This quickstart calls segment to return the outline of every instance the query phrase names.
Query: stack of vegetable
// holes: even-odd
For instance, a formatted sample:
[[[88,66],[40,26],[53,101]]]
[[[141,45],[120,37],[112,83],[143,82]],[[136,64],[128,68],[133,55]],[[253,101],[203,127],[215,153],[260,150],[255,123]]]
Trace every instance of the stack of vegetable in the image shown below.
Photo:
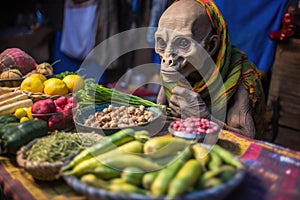
[[[34,103],[31,108],[32,116],[36,119],[45,120],[48,124],[49,130],[52,131],[56,130],[60,130],[72,127],[73,125],[73,114],[72,109],[76,107],[77,104],[75,99],[72,97],[61,96],[54,100],[49,98],[47,99],[39,100]]]
[[[31,120],[21,123],[20,123],[18,118],[12,114],[6,114],[1,116],[0,117],[0,154],[16,154],[16,153],[21,147],[34,139],[44,136],[48,135],[48,126],[46,122],[41,120]]]
[[[21,49],[19,48],[6,48],[0,55],[0,77],[1,79],[22,78],[31,73],[36,72],[47,76],[49,75],[53,75],[53,69],[52,65],[56,63],[50,64],[46,62],[45,62],[38,64],[36,62],[31,56]]]
[[[106,104],[106,103],[122,105],[127,106],[138,106],[142,105],[146,107],[159,107],[163,109],[166,109],[168,115],[170,109],[165,107],[165,106],[157,104],[153,102],[134,95],[125,93],[112,89],[103,86],[96,83],[94,80],[90,79],[86,79],[85,82],[85,88],[75,93],[75,97],[79,99],[79,104],[80,106],[84,106],[92,104]]]
[[[85,184],[98,188],[117,193],[136,193],[153,197],[166,196],[167,199],[172,199],[190,192],[204,190],[225,183],[234,177],[243,167],[242,163],[228,151],[217,145],[210,148],[206,148],[198,143],[180,138],[175,138],[166,136],[148,137],[149,133],[146,131],[135,131],[131,129],[124,129],[114,134],[106,137],[94,145],[82,151],[62,167],[62,173],[67,181],[69,177],[75,177]]]
[[[0,53],[0,71],[1,73],[6,70],[8,70],[17,69],[17,70],[21,75],[20,79],[23,75],[24,75],[36,69],[37,64],[35,60],[28,54],[22,50],[18,48],[9,48]]]
[[[62,162],[71,155],[77,151],[82,150],[86,147],[91,146],[96,143],[95,135],[83,134],[72,133],[70,132],[56,131],[52,134],[41,138],[37,140],[29,147],[27,149],[24,153],[24,158],[32,162],[51,162],[49,163],[58,162]],[[99,135],[98,139],[102,138]]]
[[[22,93],[22,91],[12,91],[6,90],[7,92],[0,95],[0,115],[9,114],[13,113],[19,108],[28,107],[32,106],[33,102],[26,94]]]

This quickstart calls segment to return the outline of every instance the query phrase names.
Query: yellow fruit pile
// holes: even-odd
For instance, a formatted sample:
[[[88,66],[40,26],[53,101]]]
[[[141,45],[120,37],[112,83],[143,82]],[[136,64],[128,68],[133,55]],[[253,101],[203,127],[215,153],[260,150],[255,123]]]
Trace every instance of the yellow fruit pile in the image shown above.
[[[44,82],[44,93],[48,95],[64,95],[68,94],[68,89],[66,83],[61,80],[62,79],[54,78],[50,78]]]
[[[36,73],[29,76],[22,81],[20,88],[22,90],[31,92],[36,93],[43,93],[49,95],[65,95],[69,93],[75,92],[83,88],[84,86],[84,79],[79,75],[73,74],[65,76],[62,80],[54,77],[47,79],[44,75]]]
[[[70,74],[72,75],[68,75],[63,78],[63,80],[66,84],[68,88],[69,92],[75,92],[83,88],[84,86],[84,80],[81,76],[74,74]]]
[[[44,86],[43,82],[40,78],[36,77],[32,77],[30,76],[26,78],[22,81],[20,88],[22,90],[23,90],[35,93],[41,92],[41,94],[44,90]]]
[[[19,119],[21,123],[29,120],[32,120],[33,118],[31,111],[31,107],[25,107],[23,108],[19,108],[15,110],[14,115]]]

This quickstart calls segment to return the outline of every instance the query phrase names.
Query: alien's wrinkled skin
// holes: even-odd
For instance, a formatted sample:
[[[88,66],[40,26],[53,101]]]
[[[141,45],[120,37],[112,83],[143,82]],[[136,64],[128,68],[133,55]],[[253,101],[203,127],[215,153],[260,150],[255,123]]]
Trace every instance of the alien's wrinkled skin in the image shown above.
[[[166,82],[175,82],[182,81],[190,87],[183,87],[177,86],[173,88],[171,96],[168,98],[162,85],[157,98],[157,103],[167,105],[171,108],[173,117],[182,117],[195,116],[209,118],[214,120],[225,126],[229,129],[246,136],[253,138],[255,137],[255,125],[251,113],[251,107],[248,93],[241,84],[234,95],[228,103],[224,120],[217,119],[209,110],[207,106],[199,94],[191,90],[192,86],[201,79],[210,73],[210,68],[203,67],[207,60],[207,57],[215,61],[220,45],[220,36],[216,34],[209,18],[203,6],[194,0],[181,0],[171,5],[163,14],[160,19],[157,31],[155,35],[155,51],[161,56],[161,77]]]

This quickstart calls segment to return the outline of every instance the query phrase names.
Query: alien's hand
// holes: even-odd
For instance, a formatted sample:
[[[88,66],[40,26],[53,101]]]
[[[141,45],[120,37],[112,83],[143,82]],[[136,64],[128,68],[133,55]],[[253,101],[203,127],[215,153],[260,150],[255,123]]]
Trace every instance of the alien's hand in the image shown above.
[[[180,117],[185,118],[191,116],[199,117],[204,118],[209,118],[210,114],[206,105],[201,96],[197,93],[191,90],[179,86],[175,86],[172,91],[172,95],[170,98],[170,102],[169,107],[170,107],[172,111],[172,115],[176,117]]]
[[[167,98],[165,93],[164,90],[163,86],[161,86],[161,87],[156,100],[156,103],[162,105],[167,105]]]

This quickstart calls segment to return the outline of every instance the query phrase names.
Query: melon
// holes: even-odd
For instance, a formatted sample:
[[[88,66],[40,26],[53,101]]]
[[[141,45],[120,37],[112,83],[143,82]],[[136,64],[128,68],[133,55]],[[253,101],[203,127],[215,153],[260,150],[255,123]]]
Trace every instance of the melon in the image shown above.
[[[1,73],[0,78],[1,79],[9,79],[18,78],[22,78],[23,76],[19,69],[6,69]]]

